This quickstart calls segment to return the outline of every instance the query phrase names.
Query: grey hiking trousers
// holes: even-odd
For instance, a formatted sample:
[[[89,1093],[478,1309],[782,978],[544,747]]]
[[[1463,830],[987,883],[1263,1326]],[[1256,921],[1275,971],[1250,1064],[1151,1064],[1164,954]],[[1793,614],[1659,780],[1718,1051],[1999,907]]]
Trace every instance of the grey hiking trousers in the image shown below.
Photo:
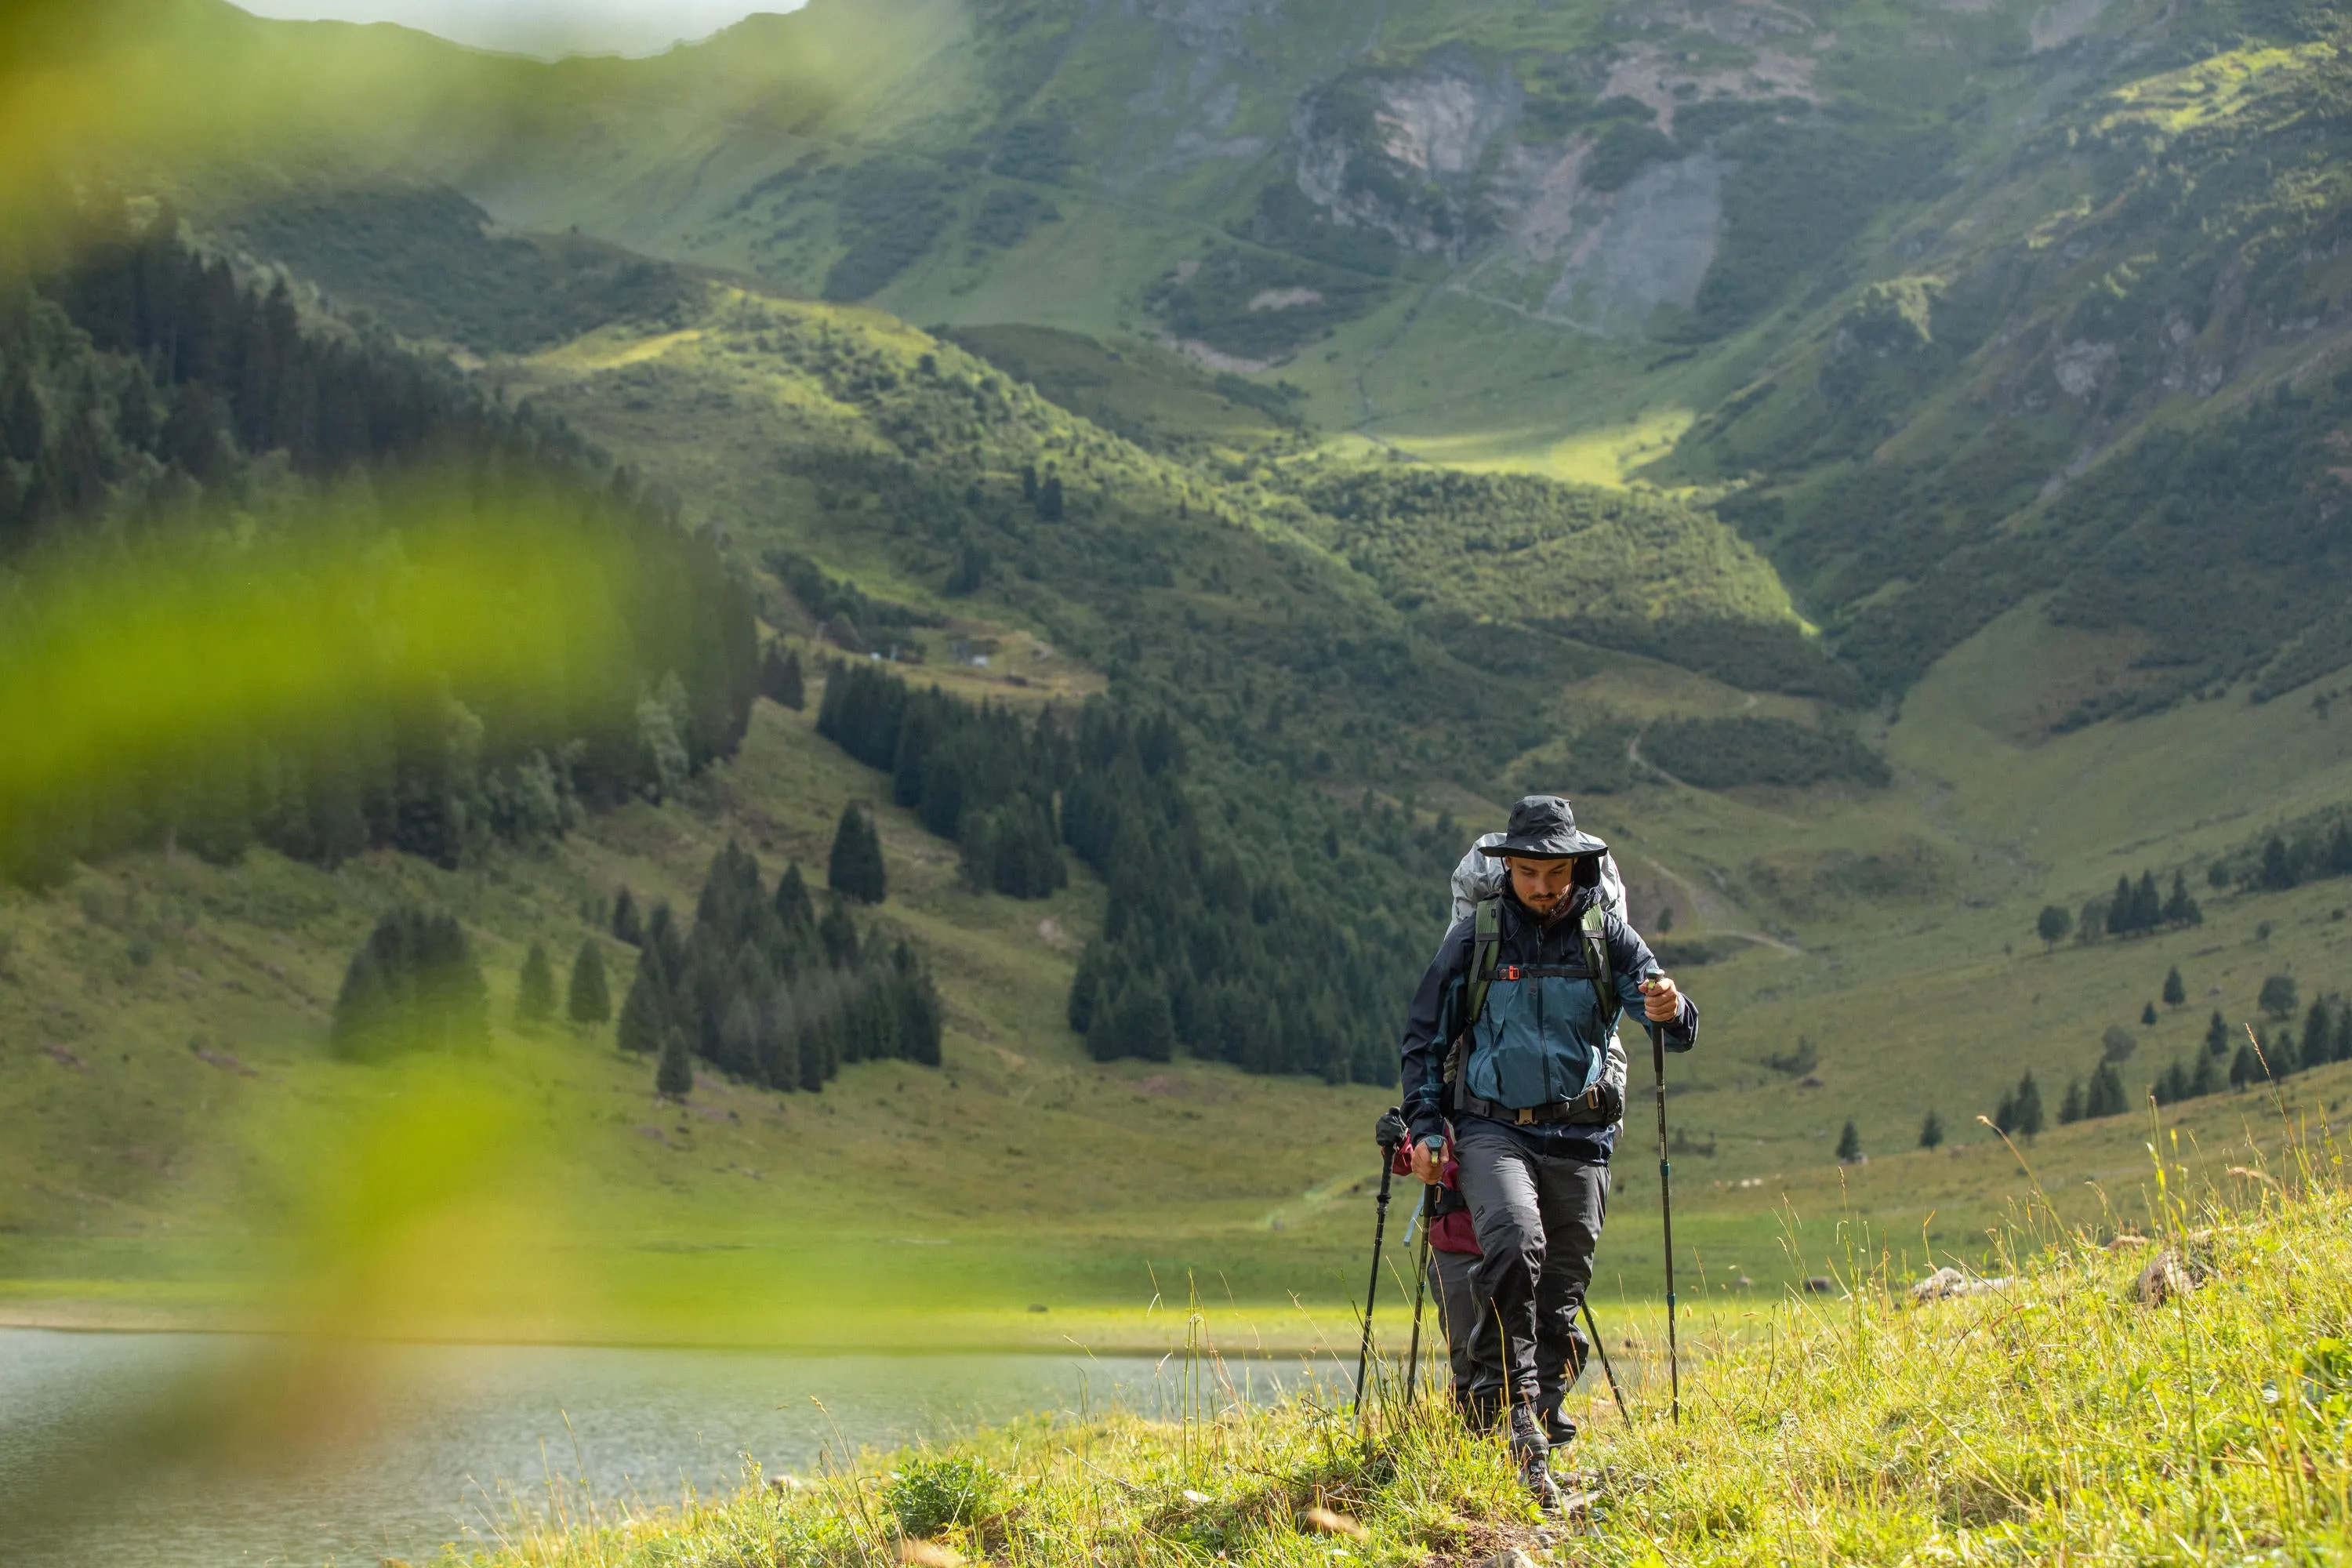
[[[1609,1165],[1560,1153],[1540,1153],[1508,1128],[1480,1117],[1465,1117],[1456,1128],[1457,1184],[1470,1206],[1482,1254],[1474,1272],[1475,1306],[1485,1328],[1501,1334],[1500,1354],[1484,1357],[1474,1395],[1491,1405],[1503,1397],[1545,1411],[1554,1409],[1581,1370],[1590,1346],[1577,1325],[1605,1216]]]

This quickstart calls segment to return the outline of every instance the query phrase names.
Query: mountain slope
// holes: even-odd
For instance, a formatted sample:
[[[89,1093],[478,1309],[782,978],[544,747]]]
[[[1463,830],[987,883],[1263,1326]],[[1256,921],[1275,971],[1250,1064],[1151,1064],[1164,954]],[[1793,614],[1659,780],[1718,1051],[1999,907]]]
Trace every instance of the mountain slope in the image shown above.
[[[1742,487],[1726,505],[1869,685],[1896,691],[1975,627],[2058,579],[2060,622],[2116,632],[2140,672],[2084,700],[2081,716],[2174,700],[2219,679],[2291,687],[2343,639],[2326,616],[2344,571],[2323,542],[2329,414],[2246,413],[2252,393],[2331,365],[2342,335],[2339,17],[2325,7],[2020,4],[1898,12],[1880,5],[1706,5],[1638,16],[1528,8],[1201,4],[1122,12],[1065,5],[884,7],[875,68],[832,92],[845,21],[828,5],[748,24],[708,46],[598,77],[548,68],[512,89],[533,105],[463,159],[412,159],[530,226],[567,226],[927,321],[1026,323],[1158,337],[1230,371],[1280,364],[1316,417],[1450,462]],[[2302,467],[2171,477],[2167,490],[2269,489],[2263,561],[2295,559],[2310,596],[2266,595],[2251,560],[2198,554],[2210,523],[2135,531],[2137,458],[2210,425],[2224,447],[2272,434]],[[2184,584],[2242,610],[2225,629],[2189,637]]]

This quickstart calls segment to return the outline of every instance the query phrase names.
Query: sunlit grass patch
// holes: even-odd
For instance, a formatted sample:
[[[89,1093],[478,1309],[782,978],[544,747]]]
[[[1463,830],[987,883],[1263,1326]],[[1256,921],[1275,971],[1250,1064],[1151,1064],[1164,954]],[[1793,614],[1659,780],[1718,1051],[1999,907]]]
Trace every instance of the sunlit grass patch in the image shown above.
[[[1524,427],[1458,435],[1396,436],[1397,443],[1426,460],[1475,471],[1530,471],[1560,480],[1615,489],[1628,488],[1638,468],[1668,454],[1695,421],[1691,409],[1669,407],[1631,415],[1622,420],[1561,436],[1556,430]]]

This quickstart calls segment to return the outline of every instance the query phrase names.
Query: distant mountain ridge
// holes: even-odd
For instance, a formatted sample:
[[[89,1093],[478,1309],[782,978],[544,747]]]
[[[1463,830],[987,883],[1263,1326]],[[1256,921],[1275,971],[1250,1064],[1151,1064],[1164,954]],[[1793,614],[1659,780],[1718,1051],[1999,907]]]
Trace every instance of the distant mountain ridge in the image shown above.
[[[1893,693],[2000,612],[2056,587],[2053,615],[2117,637],[2119,679],[2078,696],[2076,722],[2239,682],[2281,690],[2352,645],[2328,609],[2348,581],[2326,530],[2333,404],[2289,417],[2253,392],[2335,372],[2346,333],[2343,16],[2336,8],[2271,1],[1727,4],[1568,14],[1521,3],[1352,6],[1306,0],[1168,0],[1117,9],[1072,0],[821,0],[651,60],[532,64],[403,41],[404,94],[363,153],[378,168],[454,184],[517,226],[581,234],[950,327],[1014,322],[1159,340],[1224,372],[1278,373],[1305,392],[1304,414],[1433,460],[1707,485],[1869,688]],[[2150,532],[2139,442],[2178,467],[2184,437],[2215,422],[2222,447],[2270,430],[2295,456],[2250,477],[2257,504]],[[238,16],[258,50],[365,53],[345,29],[277,30]],[[2223,636],[2189,630],[2200,602],[2245,605]],[[2251,576],[2258,561],[2294,564],[2296,591],[2273,595]],[[2209,552],[2245,516],[2260,542]]]

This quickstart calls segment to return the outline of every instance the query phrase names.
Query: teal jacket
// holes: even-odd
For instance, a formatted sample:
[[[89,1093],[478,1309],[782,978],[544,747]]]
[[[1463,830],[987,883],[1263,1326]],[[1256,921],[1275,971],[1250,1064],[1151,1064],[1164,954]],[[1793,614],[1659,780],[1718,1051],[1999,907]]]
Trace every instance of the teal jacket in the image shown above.
[[[1643,940],[1613,913],[1601,916],[1601,935],[1608,950],[1611,984],[1605,995],[1589,973],[1580,921],[1591,893],[1582,892],[1550,921],[1540,921],[1507,893],[1500,898],[1498,942],[1483,1011],[1470,1032],[1461,1071],[1467,1092],[1507,1108],[1530,1109],[1578,1099],[1601,1079],[1619,1019],[1628,1012],[1640,1021],[1645,999],[1640,984],[1661,969]],[[1462,1031],[1474,951],[1474,918],[1465,918],[1451,929],[1416,993],[1401,1047],[1403,1109],[1416,1142],[1442,1137],[1453,1109],[1444,1092],[1444,1073],[1448,1047]],[[1687,1052],[1696,1043],[1698,1010],[1685,995],[1678,1017],[1662,1027],[1666,1048]]]

